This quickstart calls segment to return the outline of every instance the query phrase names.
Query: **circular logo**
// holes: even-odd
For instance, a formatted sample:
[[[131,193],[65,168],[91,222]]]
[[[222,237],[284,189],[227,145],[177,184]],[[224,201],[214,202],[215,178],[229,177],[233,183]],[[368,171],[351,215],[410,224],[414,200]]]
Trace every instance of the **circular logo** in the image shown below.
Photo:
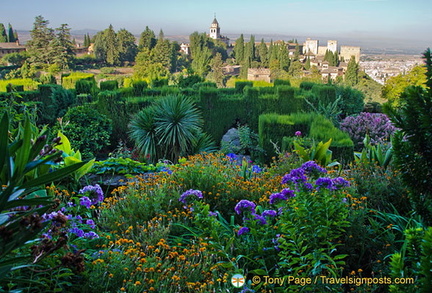
[[[240,274],[236,274],[232,276],[231,281],[232,285],[236,288],[239,288],[245,285],[246,280],[244,276]]]

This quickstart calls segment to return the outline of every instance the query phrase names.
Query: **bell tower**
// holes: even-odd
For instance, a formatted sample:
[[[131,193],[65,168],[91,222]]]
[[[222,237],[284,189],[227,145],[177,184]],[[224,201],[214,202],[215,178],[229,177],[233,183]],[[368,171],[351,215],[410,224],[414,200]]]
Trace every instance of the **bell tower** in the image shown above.
[[[218,22],[216,18],[216,14],[215,13],[214,19],[210,27],[210,32],[209,37],[213,39],[220,39],[220,27]]]

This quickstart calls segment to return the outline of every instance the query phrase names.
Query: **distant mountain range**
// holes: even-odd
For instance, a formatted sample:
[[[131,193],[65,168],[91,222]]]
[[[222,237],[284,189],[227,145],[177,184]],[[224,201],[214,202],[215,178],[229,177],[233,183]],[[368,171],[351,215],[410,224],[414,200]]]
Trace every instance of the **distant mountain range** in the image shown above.
[[[327,40],[337,40],[339,45],[357,46],[361,47],[362,54],[375,55],[389,54],[390,55],[396,54],[417,55],[421,55],[426,49],[432,45],[427,43],[426,41],[418,41],[412,42],[405,40],[401,40],[381,38],[368,38],[364,36],[357,38],[355,36],[347,37],[329,37],[323,36],[319,37],[313,36],[291,36],[280,34],[256,34],[255,37],[256,43],[263,39],[267,42],[273,40],[273,41],[282,40],[286,41],[296,39],[299,43],[303,43],[307,38],[318,39],[321,45],[325,46],[327,44]],[[81,30],[75,30],[71,31],[71,35],[75,39],[77,43],[83,43],[85,34],[95,35],[98,31],[93,29],[83,29]],[[188,43],[189,41],[189,35],[165,35],[166,38],[173,41]],[[21,43],[25,43],[31,39],[29,31],[18,30],[18,35]],[[225,34],[233,43],[241,34]],[[248,41],[250,35],[244,35],[245,41]],[[139,34],[135,35],[138,40]]]

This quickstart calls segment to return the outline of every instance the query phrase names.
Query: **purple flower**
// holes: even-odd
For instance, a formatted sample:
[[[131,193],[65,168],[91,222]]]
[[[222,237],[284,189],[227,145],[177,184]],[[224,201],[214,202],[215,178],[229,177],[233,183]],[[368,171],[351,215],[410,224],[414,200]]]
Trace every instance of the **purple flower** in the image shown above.
[[[321,177],[316,180],[315,185],[317,186],[317,190],[321,189],[322,188],[326,188],[332,191],[333,187],[332,179],[327,177]]]
[[[89,197],[85,196],[84,196],[80,198],[80,205],[87,207],[85,208],[90,208],[92,204],[92,202]]]
[[[281,183],[284,184],[289,183],[293,183],[297,184],[306,182],[307,178],[305,175],[305,170],[301,168],[296,168],[298,169],[292,169],[290,173],[285,175],[282,179]]]
[[[252,168],[252,172],[254,173],[258,173],[262,172],[262,169],[257,165],[253,165]]]
[[[91,231],[87,233],[84,233],[83,237],[90,239],[99,238],[99,235],[93,231]]]
[[[96,226],[95,223],[92,219],[88,219],[86,222],[87,226],[88,224],[93,230]]]
[[[92,199],[92,203],[95,204],[100,203],[98,202],[103,202],[104,198],[104,195],[102,189],[99,184],[94,184],[96,185],[89,185],[79,190],[80,195],[81,194],[85,194],[88,193],[90,199],[91,197]]]
[[[242,227],[242,229],[241,227],[237,233],[238,236],[240,236],[244,234],[246,234],[250,232],[250,229],[247,227]]]
[[[229,161],[236,161],[238,157],[236,154],[232,153],[228,153],[226,156],[231,160]]]
[[[246,211],[250,211],[251,213],[255,213],[256,204],[248,200],[240,200],[235,207],[235,212],[240,215],[242,212]]]
[[[296,196],[293,190],[287,189],[289,188],[284,188],[281,192],[270,195],[269,200],[270,204],[274,204],[278,202],[279,201],[284,201],[288,199]]]
[[[266,219],[261,215],[260,215],[253,213],[252,215],[254,216],[254,220],[259,221],[257,222],[261,225],[266,225],[267,223]]]
[[[199,190],[195,190],[191,189],[189,190],[188,190],[181,195],[179,201],[186,205],[188,204],[187,202],[188,198],[192,197],[192,198],[196,197],[194,198],[202,199],[203,197],[202,192]]]
[[[160,171],[163,172],[165,172],[169,174],[169,175],[173,173],[174,172],[167,167],[163,167]]]
[[[305,173],[308,175],[315,173],[327,173],[327,170],[323,168],[317,164],[313,161],[309,161],[305,163],[300,167],[305,171]]]
[[[332,183],[334,190],[337,190],[345,187],[349,187],[350,185],[349,181],[348,181],[341,177],[337,177],[332,179]]]
[[[79,237],[84,237],[84,233],[85,234],[83,230],[75,227],[76,228],[72,228],[68,231],[73,234],[74,234]]]
[[[215,212],[209,211],[209,216],[217,217],[218,216],[218,212]]]
[[[296,131],[295,134],[295,136],[300,137],[302,135],[301,131]]]
[[[273,218],[277,216],[277,212],[274,210],[265,210],[262,212],[262,216],[265,217],[269,217]]]

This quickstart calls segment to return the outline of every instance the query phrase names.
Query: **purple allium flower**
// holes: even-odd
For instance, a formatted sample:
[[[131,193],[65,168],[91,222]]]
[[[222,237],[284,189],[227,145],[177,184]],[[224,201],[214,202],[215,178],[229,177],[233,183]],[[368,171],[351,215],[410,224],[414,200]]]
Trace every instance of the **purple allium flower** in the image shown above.
[[[274,210],[265,210],[262,212],[262,216],[265,217],[271,217],[273,218],[277,216],[277,212]]]
[[[322,188],[333,189],[333,186],[332,179],[327,177],[321,177],[316,180],[315,184],[318,190]]]
[[[241,227],[237,233],[238,236],[240,236],[244,234],[246,234],[250,232],[250,229],[247,227],[242,227],[242,229]]]
[[[337,190],[345,187],[349,187],[350,185],[349,181],[348,181],[341,177],[337,177],[332,179],[332,183],[334,190]]]
[[[302,135],[301,131],[296,131],[295,134],[295,136],[300,137]]]
[[[181,195],[179,201],[186,205],[188,204],[187,202],[189,197],[201,199],[203,198],[202,192],[199,190],[195,190],[191,189],[189,190],[188,190]]]
[[[92,203],[95,204],[100,203],[98,202],[103,202],[104,198],[104,195],[102,189],[99,184],[94,184],[96,185],[89,185],[79,190],[80,195],[81,194],[85,194],[87,193],[89,194],[89,198],[92,198]]]
[[[87,207],[85,208],[90,208],[92,204],[92,202],[89,197],[85,196],[84,196],[80,198],[80,205]]]
[[[323,168],[317,164],[313,161],[309,161],[305,163],[300,167],[305,171],[305,173],[308,175],[315,173],[327,173],[327,170]]]
[[[252,215],[254,216],[254,220],[257,220],[260,225],[266,225],[267,223],[266,219],[261,215],[260,215],[253,213]]]
[[[347,203],[347,198],[343,198],[342,201],[343,203]]]
[[[240,200],[235,207],[235,212],[240,215],[242,212],[247,211],[252,212],[250,213],[255,213],[256,204],[248,200]]]
[[[253,165],[252,168],[252,172],[254,173],[258,173],[262,172],[262,169],[257,165]]]

